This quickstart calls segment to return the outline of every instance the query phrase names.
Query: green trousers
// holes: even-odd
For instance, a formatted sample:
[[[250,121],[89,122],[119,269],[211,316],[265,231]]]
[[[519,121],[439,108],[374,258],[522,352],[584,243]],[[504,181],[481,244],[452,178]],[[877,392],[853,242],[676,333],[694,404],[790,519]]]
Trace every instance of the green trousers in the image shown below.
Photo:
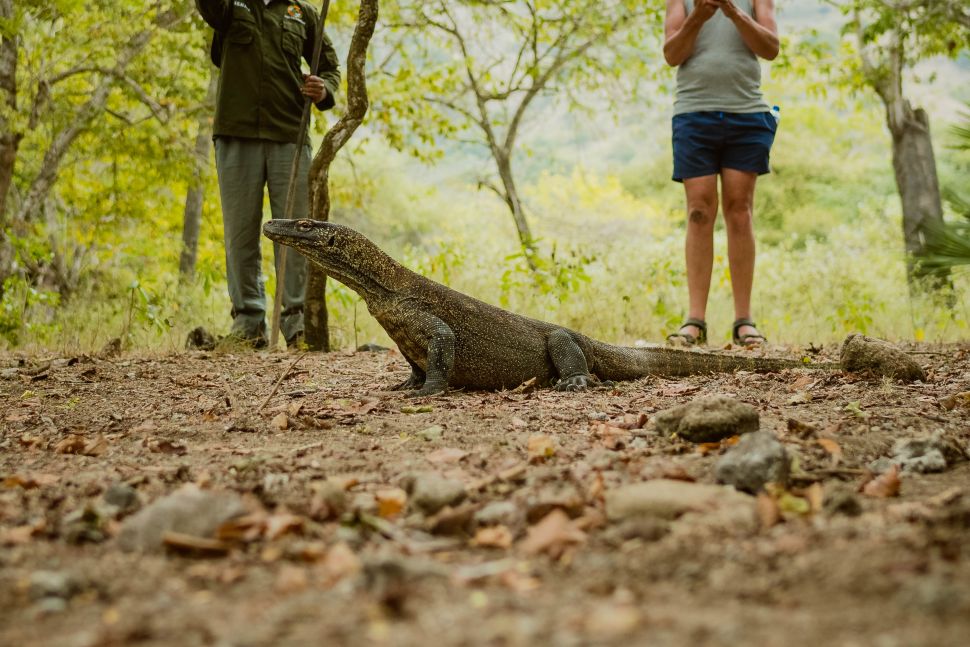
[[[261,267],[260,246],[264,196],[264,187],[268,187],[272,218],[285,218],[286,195],[296,145],[255,139],[219,137],[215,141],[216,163],[222,204],[228,288],[232,309],[233,322],[230,334],[247,339],[266,339],[266,299]],[[304,330],[303,311],[307,269],[306,258],[290,248],[286,254],[286,266],[283,290],[280,332],[288,342]],[[306,218],[308,213],[308,173],[310,166],[310,146],[304,146],[296,187],[292,219]],[[275,267],[278,275],[282,247],[274,243]]]

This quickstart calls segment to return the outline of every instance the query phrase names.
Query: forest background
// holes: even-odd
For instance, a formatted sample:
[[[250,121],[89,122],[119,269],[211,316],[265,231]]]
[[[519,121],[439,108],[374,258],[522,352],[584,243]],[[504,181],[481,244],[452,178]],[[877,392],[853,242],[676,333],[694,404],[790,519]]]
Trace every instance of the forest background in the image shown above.
[[[683,187],[671,181],[670,123],[674,72],[662,62],[663,3],[448,0],[400,0],[382,11],[368,54],[367,75],[371,105],[363,126],[339,153],[330,172],[332,220],[360,229],[408,267],[483,300],[619,343],[661,340],[685,315]],[[0,349],[90,351],[119,336],[128,347],[178,351],[192,327],[228,330],[221,215],[210,137],[213,83],[207,50],[208,31],[189,2],[126,3],[49,0],[26,5],[0,0],[0,156],[3,221],[0,243]],[[943,220],[959,229],[968,210],[970,152],[966,140],[970,91],[967,12],[962,2],[777,1],[783,55],[763,68],[766,99],[782,109],[770,174],[760,180],[755,208],[759,252],[754,316],[771,341],[788,344],[831,344],[854,330],[893,340],[944,341],[966,339],[970,318],[970,277],[957,265],[935,291],[908,283],[901,201],[894,176],[892,138],[872,56],[895,51],[906,99],[927,113],[943,201]],[[354,293],[332,280],[327,286],[333,348],[388,340]],[[577,49],[539,89],[536,74],[521,76],[518,87],[502,81],[528,67],[517,34],[535,24],[536,55],[561,24],[576,24]],[[709,319],[714,345],[728,341],[732,316],[725,241],[719,226]],[[469,71],[474,68],[481,83],[507,88],[488,97],[495,132],[517,131],[503,161],[467,96]],[[354,29],[358,3],[334,2],[327,29],[343,59]],[[313,147],[346,105],[343,93],[334,114],[314,113]],[[271,246],[266,240],[263,260],[270,295],[274,287]],[[514,109],[535,88],[519,122]],[[514,201],[503,172],[514,174]]]

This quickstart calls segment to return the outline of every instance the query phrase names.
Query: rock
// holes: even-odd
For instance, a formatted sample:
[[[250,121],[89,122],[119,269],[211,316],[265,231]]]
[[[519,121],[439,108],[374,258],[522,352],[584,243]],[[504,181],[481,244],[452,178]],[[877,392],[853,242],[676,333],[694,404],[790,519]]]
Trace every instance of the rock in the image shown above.
[[[166,532],[174,532],[201,538],[211,538],[222,524],[247,512],[241,500],[235,493],[200,490],[195,485],[188,485],[167,496],[157,500],[126,520],[122,525],[118,540],[120,547],[126,551],[155,552],[163,549],[163,537]]]
[[[132,487],[122,483],[117,483],[110,486],[104,494],[103,499],[105,504],[114,508],[121,514],[129,512],[135,509],[139,506],[137,491]]]
[[[718,482],[732,485],[739,490],[754,494],[762,490],[767,483],[775,483],[787,488],[789,473],[789,458],[785,447],[770,432],[756,432],[742,437],[738,443],[719,459],[715,467],[715,477]]]
[[[216,338],[203,327],[199,326],[188,333],[185,344],[185,348],[189,350],[193,349],[198,350],[210,351],[215,349],[217,343]]]
[[[348,508],[348,498],[345,489],[340,485],[332,481],[325,481],[313,486],[314,494],[311,505],[312,517],[318,520],[324,520],[336,518],[343,514]]]
[[[490,503],[476,512],[474,516],[475,523],[480,526],[485,526],[504,525],[510,527],[516,526],[522,517],[519,507],[509,501],[499,501]]]
[[[898,440],[895,445],[891,462],[900,466],[903,471],[922,473],[941,472],[954,463],[965,459],[965,455],[960,447],[949,441],[942,434],[938,433],[929,437]]]
[[[434,425],[419,432],[417,435],[424,440],[429,442],[441,439],[445,430],[439,425]]]
[[[98,543],[104,541],[108,535],[108,523],[113,517],[116,508],[109,506],[88,504],[68,514],[62,519],[61,535],[69,544]]]
[[[435,535],[458,535],[470,532],[473,516],[478,507],[474,504],[465,504],[456,508],[446,507],[440,511],[427,521],[427,531]]]
[[[37,571],[31,574],[29,581],[29,595],[33,601],[53,598],[68,600],[81,591],[83,587],[82,582],[73,574],[61,571]]]
[[[426,515],[432,515],[446,506],[459,504],[466,496],[464,484],[456,480],[446,479],[434,473],[417,474],[409,484],[410,503]]]
[[[759,414],[753,407],[725,395],[716,395],[697,398],[689,403],[659,412],[654,418],[657,430],[666,435],[675,433],[680,437],[693,443],[716,442],[731,436],[757,431],[759,427]]]
[[[877,375],[908,381],[926,381],[925,372],[911,357],[888,342],[868,337],[858,333],[854,333],[849,335],[843,343],[840,354],[840,362],[843,370],[853,372],[870,371]]]
[[[585,507],[585,501],[575,485],[568,483],[561,483],[544,487],[537,493],[529,498],[526,505],[526,519],[531,524],[537,523],[555,509],[559,509],[566,513],[570,518],[577,518],[583,514]]]
[[[754,511],[754,499],[730,487],[703,484],[667,479],[657,479],[629,485],[608,491],[605,496],[607,518],[614,522],[646,518],[674,519],[689,512],[709,512],[723,508],[744,508],[752,515]]]

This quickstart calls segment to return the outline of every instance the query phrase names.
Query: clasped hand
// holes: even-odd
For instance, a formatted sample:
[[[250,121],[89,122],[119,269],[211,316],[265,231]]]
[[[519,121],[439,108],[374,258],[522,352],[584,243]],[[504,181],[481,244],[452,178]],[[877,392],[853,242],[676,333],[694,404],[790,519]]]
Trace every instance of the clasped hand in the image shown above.
[[[701,18],[706,21],[714,15],[720,8],[727,17],[733,20],[740,15],[740,11],[734,3],[730,0],[696,0],[695,4],[694,11]]]
[[[314,103],[318,103],[324,100],[327,95],[327,90],[322,78],[312,75],[304,74],[304,84],[300,92],[305,96],[309,97]]]

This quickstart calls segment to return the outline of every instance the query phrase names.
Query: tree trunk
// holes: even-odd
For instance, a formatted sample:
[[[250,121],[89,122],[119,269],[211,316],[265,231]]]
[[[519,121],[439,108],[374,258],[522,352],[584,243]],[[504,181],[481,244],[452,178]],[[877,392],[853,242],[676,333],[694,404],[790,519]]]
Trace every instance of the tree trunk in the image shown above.
[[[7,235],[7,200],[11,187],[15,162],[22,137],[22,133],[13,132],[9,122],[3,117],[4,111],[0,111],[0,299],[3,298],[5,281],[12,271],[13,263],[13,250]],[[16,85],[18,39],[15,34],[13,37],[0,37],[0,102],[5,110],[15,113],[17,106],[17,83]],[[13,15],[12,0],[0,0],[0,21],[9,21]]]
[[[515,224],[524,256],[529,267],[533,272],[537,269],[535,258],[536,254],[535,243],[530,227],[525,217],[522,202],[517,190],[511,166],[510,156],[504,152],[495,151],[494,155],[499,175],[503,185],[504,193],[503,198],[510,210]]]
[[[365,69],[367,51],[377,21],[379,5],[379,0],[361,0],[357,23],[349,48],[347,60],[347,111],[327,133],[311,165],[309,183],[311,217],[318,220],[328,221],[330,212],[329,169],[338,152],[352,136],[363,120],[369,107],[366,84]],[[327,275],[313,263],[309,263],[305,307],[305,341],[311,351],[330,351],[328,314],[325,300]]]
[[[204,109],[200,113],[198,121],[198,130],[194,146],[192,175],[187,192],[183,220],[183,246],[180,257],[179,270],[181,280],[190,280],[194,275],[197,258],[198,243],[201,226],[207,171],[209,167],[212,133],[212,113],[218,82],[218,76],[214,67],[210,67],[210,74]]]
[[[939,288],[949,284],[949,271],[945,270],[929,275],[920,269],[918,261],[931,237],[935,235],[943,225],[943,210],[928,117],[922,108],[913,109],[907,100],[901,99],[898,106],[887,108],[893,112],[889,120],[893,141],[892,153],[895,178],[902,205],[904,242],[907,255],[908,276],[912,288],[919,279],[931,278],[933,287]]]

